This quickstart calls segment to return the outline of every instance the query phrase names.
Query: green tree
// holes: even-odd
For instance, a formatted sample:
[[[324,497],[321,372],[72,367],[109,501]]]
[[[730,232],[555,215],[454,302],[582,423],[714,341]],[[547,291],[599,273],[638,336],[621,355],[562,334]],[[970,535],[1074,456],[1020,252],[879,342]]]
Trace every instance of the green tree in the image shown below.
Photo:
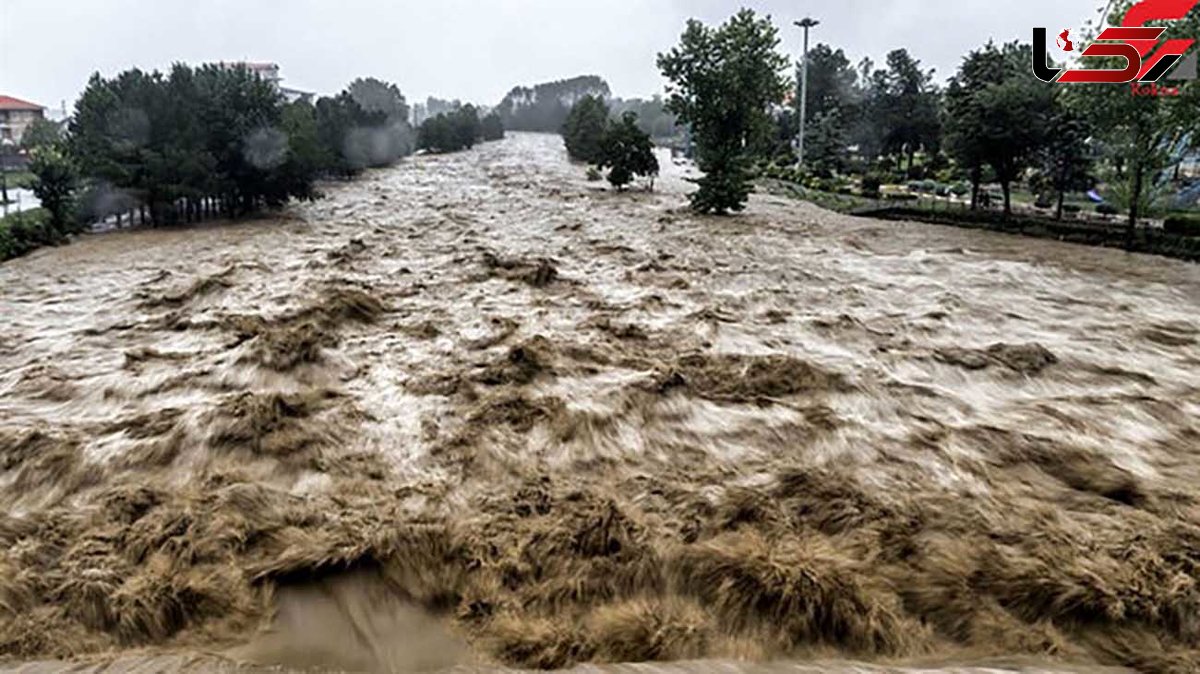
[[[1195,114],[1200,105],[1200,81],[1172,82],[1172,73],[1168,73],[1163,80],[1179,87],[1179,96],[1150,96],[1132,95],[1129,87],[1098,85],[1077,88],[1075,104],[1086,111],[1104,158],[1109,187],[1117,202],[1128,209],[1127,242],[1132,245],[1138,223],[1155,205],[1154,197],[1165,186],[1170,169],[1189,151],[1200,146],[1200,115]],[[1194,39],[1200,32],[1200,13],[1192,11],[1183,20],[1163,23],[1167,30],[1161,39]],[[1110,5],[1108,22],[1118,26],[1133,3],[1127,0]],[[1122,66],[1104,58],[1083,59],[1082,66],[1089,68],[1109,68]]]
[[[847,148],[850,144],[852,130],[859,116],[863,97],[858,82],[858,73],[841,49],[835,49],[826,44],[817,44],[808,54],[807,116],[805,146],[805,164],[824,176],[846,168]],[[798,132],[799,97],[786,118],[789,132],[786,136],[788,147]]]
[[[77,166],[58,143],[39,147],[34,153],[29,167],[35,178],[32,189],[42,205],[50,214],[50,224],[54,230],[63,235],[77,231],[75,213],[75,197],[79,181]]]
[[[609,118],[609,109],[602,99],[589,95],[580,99],[571,109],[563,126],[562,133],[568,154],[574,160],[597,164],[603,159],[603,140]]]
[[[397,86],[374,78],[357,78],[347,86],[346,92],[359,106],[364,117],[368,115],[376,115],[380,117],[370,120],[388,122],[401,121],[405,122],[409,119],[410,111],[405,98]]]
[[[483,135],[483,126],[473,105],[465,105],[449,113],[442,113],[426,119],[418,128],[417,139],[417,148],[434,153],[453,152],[471,148]]]
[[[305,149],[304,163],[300,162],[288,135],[320,130],[302,126],[305,119],[286,119],[283,100],[272,84],[241,67],[175,65],[167,75],[130,70],[108,79],[93,75],[78,103],[70,125],[69,152],[90,184],[87,217],[102,217],[140,204],[144,218],[147,209],[153,223],[196,219],[218,211],[235,216],[258,208],[279,206],[291,198],[310,198],[318,165],[311,147]]]
[[[428,118],[418,127],[417,144],[419,149],[435,153],[449,152],[457,149],[456,140],[452,123],[445,113],[440,113],[434,117]]]
[[[450,117],[453,126],[455,138],[458,149],[471,148],[482,136],[482,127],[477,110],[473,105],[467,104],[455,111]]]
[[[316,196],[311,177],[322,173],[325,157],[325,152],[320,143],[315,108],[307,101],[299,100],[284,106],[282,118],[281,128],[287,139],[288,157],[279,170],[279,180],[286,194],[291,194],[302,199],[312,199]]]
[[[1003,56],[992,41],[982,48],[971,52],[964,58],[957,73],[951,78],[945,94],[944,117],[945,144],[948,152],[966,172],[971,183],[971,209],[976,209],[987,158],[984,145],[986,141],[977,131],[982,125],[976,100],[979,93],[989,85],[998,84],[1008,77],[1008,69]]]
[[[921,149],[936,150],[940,144],[941,132],[939,117],[940,98],[933,81],[934,70],[923,71],[919,60],[914,59],[906,49],[898,49],[887,54],[887,68],[875,71],[871,76],[871,97],[867,113],[880,127],[881,151],[907,157],[907,171],[912,171],[916,152]]]
[[[749,151],[761,146],[772,131],[770,108],[783,100],[790,85],[783,74],[789,61],[776,51],[779,43],[778,31],[767,18],[760,18],[753,11],[744,9],[718,28],[710,28],[695,20],[689,21],[678,46],[658,56],[658,66],[669,82],[667,109],[691,127],[699,166],[705,174],[698,182],[699,190],[691,196],[692,207],[701,212],[722,214],[743,209],[750,192]]]
[[[343,93],[357,105],[349,108],[355,126],[348,132],[346,149],[352,156],[352,163],[373,167],[387,166],[413,151],[412,130],[409,124],[410,109],[403,95],[396,85],[373,78],[361,78],[353,81]]]
[[[1045,176],[1047,184],[1056,194],[1056,218],[1061,221],[1066,192],[1087,189],[1092,183],[1093,154],[1088,142],[1094,131],[1085,114],[1075,108],[1068,96],[1060,95],[1053,98],[1048,130],[1038,151],[1037,160],[1041,175]]]
[[[505,136],[505,128],[499,113],[493,112],[483,118],[481,122],[481,127],[482,139],[486,141],[502,140]]]
[[[20,145],[24,150],[31,152],[39,148],[54,145],[62,138],[62,127],[57,123],[41,118],[36,118],[26,129],[20,140]]]
[[[362,170],[366,165],[359,153],[351,153],[349,148],[351,132],[355,127],[355,119],[361,114],[355,109],[359,106],[351,97],[343,93],[335,97],[321,97],[315,105],[315,112],[318,141],[320,146],[321,164],[325,172],[348,177]]]
[[[601,159],[598,163],[600,170],[609,169],[607,180],[620,191],[637,176],[650,177],[658,174],[659,166],[653,150],[653,145],[649,135],[638,126],[636,112],[625,112],[620,122],[611,121],[602,141]]]
[[[1027,68],[1031,58],[1031,47],[1013,42],[998,48],[992,42],[968,56],[948,89],[946,109],[948,139],[952,152],[969,171],[976,196],[984,164],[991,167],[1004,192],[1004,213],[1011,214],[1011,186],[1036,160],[1050,132],[1048,124],[1053,99],[1051,88],[1028,76]]]

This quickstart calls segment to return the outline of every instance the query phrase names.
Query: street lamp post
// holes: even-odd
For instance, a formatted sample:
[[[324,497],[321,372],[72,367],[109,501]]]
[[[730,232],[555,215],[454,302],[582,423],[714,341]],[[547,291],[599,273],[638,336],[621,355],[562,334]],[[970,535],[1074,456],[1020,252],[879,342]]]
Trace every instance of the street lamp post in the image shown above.
[[[8,197],[7,186],[8,156],[14,144],[12,140],[8,138],[2,138],[0,141],[0,202],[3,202],[3,212],[6,218],[8,214]]]
[[[805,133],[807,98],[808,60],[809,32],[810,28],[817,26],[820,22],[810,17],[806,17],[802,20],[794,22],[796,26],[803,28],[804,32],[803,45],[803,58],[801,71],[801,82],[799,114],[798,163],[803,167],[804,159]]]

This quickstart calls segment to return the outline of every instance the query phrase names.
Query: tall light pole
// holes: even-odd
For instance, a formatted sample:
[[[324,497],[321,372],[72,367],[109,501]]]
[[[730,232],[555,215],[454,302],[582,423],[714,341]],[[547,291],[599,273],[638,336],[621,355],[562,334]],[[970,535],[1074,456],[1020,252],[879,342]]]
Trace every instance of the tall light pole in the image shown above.
[[[804,159],[805,133],[807,97],[809,29],[819,25],[819,21],[807,16],[803,20],[794,22],[796,26],[803,28],[804,32],[803,45],[803,54],[800,97],[799,116],[798,163],[803,167]]]
[[[7,184],[8,158],[11,150],[16,144],[9,138],[0,138],[0,201],[3,201],[3,213],[6,218],[8,214],[8,195]]]

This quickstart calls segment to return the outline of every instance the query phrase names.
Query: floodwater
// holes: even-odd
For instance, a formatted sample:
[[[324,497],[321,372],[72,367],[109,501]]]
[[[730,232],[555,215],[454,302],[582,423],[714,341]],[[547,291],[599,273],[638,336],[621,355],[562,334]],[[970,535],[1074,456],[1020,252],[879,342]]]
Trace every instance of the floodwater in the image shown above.
[[[0,265],[0,652],[15,671],[250,671],[256,666],[363,671],[579,667],[582,672],[1095,671],[1104,665],[1151,671],[1200,670],[1200,266],[1164,259],[976,231],[841,217],[798,202],[759,196],[736,218],[698,217],[685,210],[683,176],[669,163],[654,192],[610,193],[567,163],[558,137],[516,134],[466,153],[416,159],[325,189],[328,198],[272,218],[232,225],[102,234]]]

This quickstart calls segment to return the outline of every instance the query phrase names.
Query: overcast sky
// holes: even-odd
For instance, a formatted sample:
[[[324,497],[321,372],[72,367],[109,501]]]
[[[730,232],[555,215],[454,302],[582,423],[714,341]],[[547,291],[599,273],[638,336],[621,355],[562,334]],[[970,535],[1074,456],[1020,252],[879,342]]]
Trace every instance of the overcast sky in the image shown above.
[[[110,75],[130,67],[166,68],[173,62],[249,60],[278,62],[288,86],[323,93],[338,91],[353,77],[371,75],[397,83],[410,101],[434,95],[494,105],[512,86],[587,74],[603,75],[618,97],[648,96],[663,89],[654,55],[674,45],[688,17],[718,23],[744,5],[769,14],[783,29],[783,49],[795,56],[801,48],[800,30],[790,23],[808,13],[821,20],[811,39],[844,48],[854,62],[867,55],[878,61],[891,49],[904,46],[943,77],[953,72],[964,52],[989,40],[1030,39],[1031,27],[1078,28],[1099,11],[1101,0],[652,0],[117,0],[0,0],[0,92],[58,108],[64,99],[70,107],[92,71]]]

